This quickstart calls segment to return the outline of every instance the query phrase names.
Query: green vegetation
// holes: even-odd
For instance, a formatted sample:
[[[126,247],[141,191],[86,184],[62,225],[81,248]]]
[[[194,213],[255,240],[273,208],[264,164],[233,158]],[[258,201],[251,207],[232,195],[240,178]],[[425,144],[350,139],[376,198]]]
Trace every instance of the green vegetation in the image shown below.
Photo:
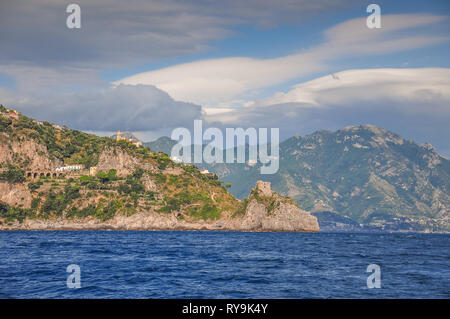
[[[163,174],[151,174],[151,176],[152,176],[154,180],[157,185],[162,185],[166,183],[167,181],[167,176]]]
[[[101,183],[105,184],[112,181],[116,180],[116,178],[117,170],[113,169],[110,169],[107,173],[103,172],[99,172],[97,173],[97,177],[100,181]]]
[[[75,130],[70,130],[66,128],[59,129],[49,122],[38,122],[21,115],[14,125],[15,130],[14,134],[22,134],[46,146],[51,158],[59,159],[64,161],[68,164],[83,164],[88,168],[95,165],[98,160],[98,155],[108,142],[109,138],[102,138],[79,131]]]
[[[68,206],[73,200],[81,197],[80,192],[80,186],[74,186],[66,185],[64,191],[57,194],[51,191],[49,193],[46,198],[46,200],[42,207],[41,212],[44,216],[48,216],[53,213],[57,216],[62,216],[63,213]]]
[[[46,147],[51,159],[57,159],[61,160],[66,164],[81,164],[88,168],[95,166],[98,162],[99,156],[106,147],[116,147],[136,155],[145,156],[150,156],[151,152],[148,148],[138,148],[131,143],[124,140],[116,141],[107,137],[101,137],[76,130],[72,130],[65,127],[59,127],[47,122],[40,122],[19,114],[19,119],[13,119],[0,116],[0,132],[6,132],[11,140],[21,141],[25,138],[32,139]],[[6,112],[6,108],[0,105],[0,112]],[[160,159],[165,162],[166,158]]]
[[[13,165],[9,164],[7,166],[7,170],[0,173],[0,180],[2,180],[6,181],[10,183],[21,183],[26,181],[25,174],[24,170],[20,169]]]
[[[40,122],[19,114],[18,119],[0,116],[0,132],[7,133],[0,135],[0,143],[7,143],[11,150],[14,144],[32,140],[43,147],[35,152],[37,156],[46,156],[47,149],[49,159],[59,161],[67,165],[75,164],[84,165],[87,169],[98,164],[100,154],[106,150],[116,153],[122,151],[141,164],[128,176],[118,175],[117,170],[100,171],[94,176],[89,175],[84,171],[80,177],[74,174],[57,180],[43,175],[36,180],[27,180],[27,186],[33,197],[29,210],[8,207],[3,209],[0,221],[20,219],[30,216],[34,218],[81,218],[92,217],[102,220],[108,220],[119,214],[129,216],[139,211],[158,211],[162,213],[181,212],[182,218],[217,219],[223,211],[235,212],[238,201],[225,190],[232,185],[223,185],[216,175],[202,175],[195,166],[174,163],[166,153],[154,152],[147,148],[140,148],[124,140],[119,141],[57,126],[47,122]],[[15,166],[2,167],[1,179],[13,183],[26,182],[25,170],[29,170],[31,159],[20,153],[12,153]],[[167,168],[178,168],[170,175]]]
[[[79,209],[74,206],[68,211],[66,217],[71,218],[77,217],[84,218],[89,216],[93,216],[97,215],[97,207],[94,205],[91,204],[86,207],[82,209]]]
[[[0,131],[3,132],[8,132],[12,123],[12,119],[3,117],[4,116],[0,116]]]
[[[173,195],[173,197],[168,197],[168,196],[164,198],[165,205],[158,211],[165,212],[169,212],[182,210],[181,209],[183,205],[188,205],[196,203],[199,205],[201,204],[197,202],[205,203],[209,203],[210,199],[202,193],[198,192],[194,193],[181,192]]]
[[[80,209],[73,207],[68,211],[66,217],[69,218],[74,218],[76,217],[81,218],[85,218],[91,216],[95,217],[101,220],[101,221],[105,221],[110,219],[114,217],[118,209],[122,207],[122,202],[119,200],[113,200],[105,206],[101,204],[97,206],[90,204],[86,207],[82,209]]]
[[[166,169],[168,165],[172,163],[172,160],[164,153],[160,152],[152,156],[152,158],[156,160],[159,169],[164,170]]]
[[[220,218],[221,214],[220,210],[214,205],[210,203],[207,203],[207,204],[200,208],[196,206],[190,208],[189,211],[190,215],[191,215],[199,219],[203,219],[205,220],[210,219],[214,220]]]
[[[36,211],[38,208],[41,202],[41,198],[37,197],[38,198],[33,198],[31,204],[31,210]]]
[[[97,212],[96,217],[101,220],[104,221],[110,219],[114,217],[118,209],[122,207],[122,202],[119,200],[114,200],[110,202],[101,210],[97,210]]]
[[[16,220],[22,223],[25,218],[34,218],[36,215],[34,211],[30,209],[25,209],[18,207],[13,207],[5,203],[1,202],[0,203],[0,218],[1,218],[5,219],[7,223],[10,223]]]

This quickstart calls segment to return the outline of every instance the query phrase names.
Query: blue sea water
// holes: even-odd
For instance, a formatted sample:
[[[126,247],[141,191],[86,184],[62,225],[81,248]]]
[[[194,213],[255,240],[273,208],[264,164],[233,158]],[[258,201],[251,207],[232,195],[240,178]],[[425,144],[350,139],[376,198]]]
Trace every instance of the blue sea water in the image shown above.
[[[450,298],[450,235],[430,234],[344,233],[252,233],[230,232],[163,232],[80,231],[49,232],[26,231],[20,232],[0,232],[0,298]],[[81,289],[67,289],[66,281],[69,274],[65,270],[69,264],[78,264],[81,270]],[[368,264],[378,264],[381,270],[381,288],[368,289],[366,282],[369,275],[366,271]]]

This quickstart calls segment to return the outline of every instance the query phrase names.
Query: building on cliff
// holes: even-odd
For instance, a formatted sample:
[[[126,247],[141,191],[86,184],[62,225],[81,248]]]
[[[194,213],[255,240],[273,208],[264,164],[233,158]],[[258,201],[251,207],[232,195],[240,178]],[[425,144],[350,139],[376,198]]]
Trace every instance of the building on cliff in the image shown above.
[[[67,165],[65,166],[56,168],[55,171],[58,172],[68,172],[79,171],[83,169],[83,165]]]
[[[89,168],[89,175],[91,176],[95,176],[97,173],[97,167],[95,166],[93,166]]]
[[[17,110],[7,109],[6,108],[6,112],[2,112],[2,114],[4,117],[15,118],[13,119],[18,119],[20,114]]]
[[[256,183],[256,189],[262,194],[260,195],[267,196],[272,196],[271,183],[269,182],[264,182],[260,180],[259,179]]]
[[[116,136],[116,141],[119,141],[124,140],[133,144],[138,147],[140,147],[142,146],[142,142],[136,139],[132,138],[127,138],[123,136],[121,136],[121,134],[120,130],[118,130]]]

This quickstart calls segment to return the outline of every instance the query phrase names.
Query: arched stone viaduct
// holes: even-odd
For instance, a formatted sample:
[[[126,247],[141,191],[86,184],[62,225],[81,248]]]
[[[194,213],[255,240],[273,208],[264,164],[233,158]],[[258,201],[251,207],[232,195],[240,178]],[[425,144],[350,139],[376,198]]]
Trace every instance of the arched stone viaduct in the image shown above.
[[[28,178],[37,179],[35,178],[45,177],[56,178],[64,175],[64,173],[60,172],[42,171],[27,171],[25,175]]]

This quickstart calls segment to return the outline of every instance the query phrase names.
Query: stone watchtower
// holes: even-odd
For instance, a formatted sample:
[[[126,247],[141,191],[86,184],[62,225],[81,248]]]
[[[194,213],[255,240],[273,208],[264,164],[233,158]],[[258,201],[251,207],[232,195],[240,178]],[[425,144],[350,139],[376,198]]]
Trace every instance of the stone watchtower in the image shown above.
[[[262,194],[260,195],[267,196],[272,196],[271,185],[271,183],[269,182],[264,182],[260,180],[259,179],[256,183],[256,189]]]

